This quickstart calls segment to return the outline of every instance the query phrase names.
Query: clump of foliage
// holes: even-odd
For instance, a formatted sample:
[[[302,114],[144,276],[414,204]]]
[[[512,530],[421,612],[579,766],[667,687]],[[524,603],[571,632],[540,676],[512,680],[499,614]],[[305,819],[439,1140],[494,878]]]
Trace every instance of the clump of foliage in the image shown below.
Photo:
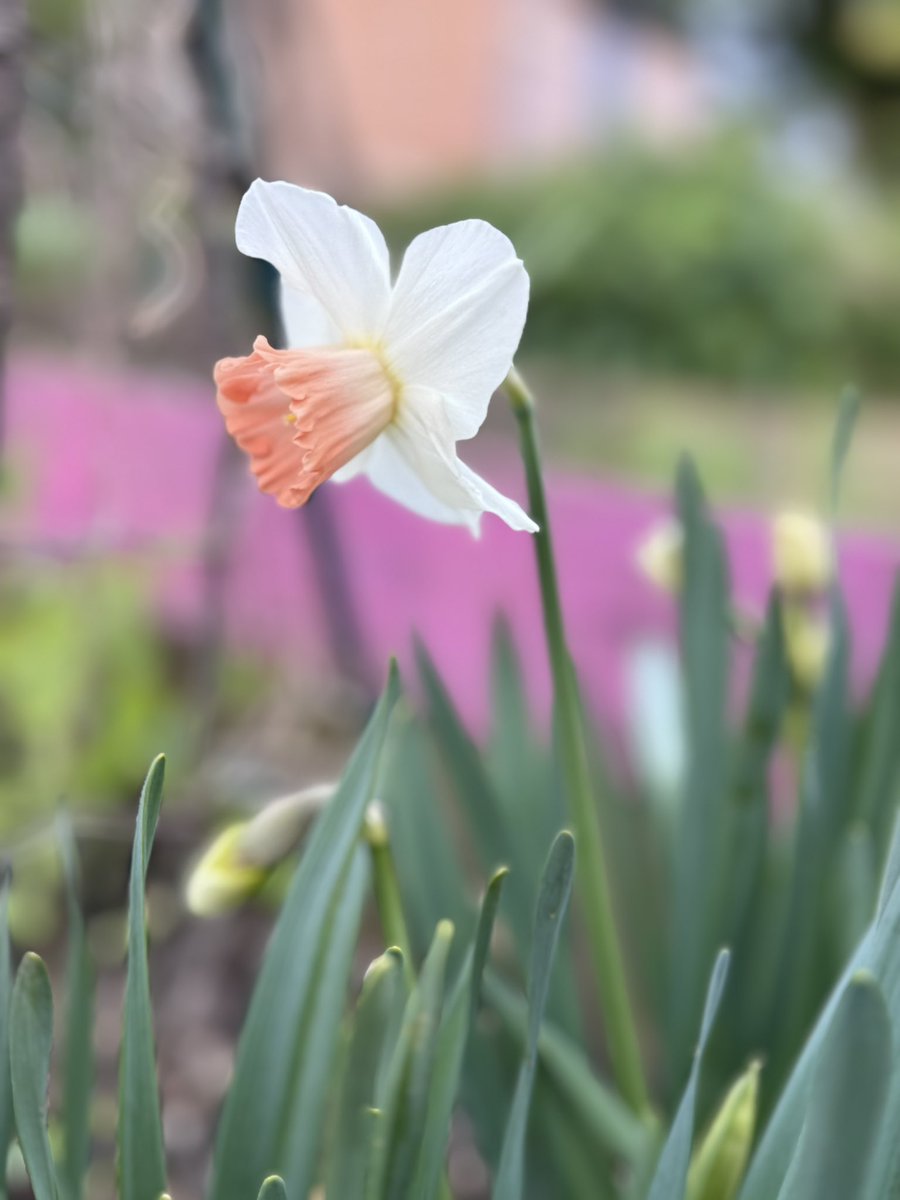
[[[609,150],[600,158],[514,180],[479,182],[420,199],[418,203],[382,214],[381,223],[395,245],[402,247],[417,230],[466,217],[483,217],[508,233],[528,266],[533,288],[523,348],[592,360],[607,368],[708,377],[721,381],[802,384],[841,377],[895,386],[900,375],[900,355],[891,317],[898,301],[892,212],[851,221],[823,196],[801,192],[783,179],[748,137],[725,137],[670,155],[627,144]]]
[[[190,725],[174,684],[171,656],[151,615],[140,579],[121,567],[98,561],[56,563],[27,559],[7,569],[0,591],[0,837],[7,845],[24,838],[13,896],[13,927],[30,942],[42,942],[58,920],[52,884],[58,873],[51,847],[43,834],[62,798],[76,812],[107,812],[133,792],[140,780],[140,767],[162,742],[178,757]]]
[[[877,681],[861,702],[851,696],[848,675],[850,637],[838,582],[831,589],[831,650],[814,694],[792,687],[777,588],[754,640],[752,675],[742,713],[734,720],[727,701],[736,635],[723,544],[692,465],[680,467],[675,495],[684,547],[680,616],[686,762],[675,796],[620,792],[596,752],[592,763],[612,872],[613,902],[624,936],[650,1101],[634,1105],[616,1088],[580,967],[583,930],[565,920],[574,867],[574,841],[565,830],[559,755],[533,722],[512,642],[500,627],[495,645],[493,733],[483,748],[469,735],[424,647],[418,653],[424,711],[402,702],[395,671],[335,793],[308,837],[273,932],[238,1047],[233,1081],[219,1121],[209,1200],[303,1197],[320,1184],[329,1200],[427,1200],[453,1194],[445,1164],[454,1112],[465,1111],[499,1200],[565,1195],[576,1200],[819,1200],[824,1196],[884,1200],[898,1171],[900,983],[900,841],[896,820],[900,745],[894,735],[900,703],[900,589]],[[52,1021],[50,985],[41,960],[26,954],[13,983],[5,930],[0,930],[0,1058],[0,1141],[6,1146],[15,1127],[37,1200],[77,1200],[89,1157],[91,978],[68,843],[71,937],[62,1113],[63,1151],[54,1156],[45,1129]],[[131,868],[127,982],[122,1032],[118,1153],[120,1200],[160,1200],[166,1185],[147,964],[144,886],[162,798],[163,762],[153,763],[141,797]],[[771,764],[785,752],[795,756],[799,791],[790,820],[772,821]],[[380,919],[384,946],[359,987],[353,982],[360,927],[370,896]],[[835,489],[850,422],[845,418],[835,443]],[[805,704],[804,721],[786,722],[789,705]]]

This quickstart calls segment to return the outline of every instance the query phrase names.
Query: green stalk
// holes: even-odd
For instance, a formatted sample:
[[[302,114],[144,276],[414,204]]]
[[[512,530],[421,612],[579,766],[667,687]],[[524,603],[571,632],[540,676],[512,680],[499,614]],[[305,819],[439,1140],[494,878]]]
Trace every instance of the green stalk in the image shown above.
[[[364,819],[363,834],[371,855],[376,904],[383,935],[388,946],[396,946],[403,953],[404,975],[407,989],[410,993],[416,985],[410,938],[403,908],[385,813],[380,803],[376,801],[369,805]],[[439,1200],[453,1200],[453,1195],[445,1173],[439,1183]]]
[[[521,452],[525,467],[531,515],[540,528],[534,537],[546,637],[555,693],[555,710],[569,813],[575,835],[578,868],[576,876],[594,964],[613,1071],[623,1097],[640,1115],[650,1112],[634,1018],[628,996],[624,965],[615,925],[600,824],[590,777],[583,714],[573,666],[567,647],[540,458],[532,395],[514,367],[504,384],[519,426]]]
[[[408,990],[412,990],[416,983],[409,933],[404,913],[385,814],[381,804],[376,801],[370,804],[365,816],[363,832],[371,854],[376,905],[383,935],[387,946],[396,946],[403,954],[404,974]]]

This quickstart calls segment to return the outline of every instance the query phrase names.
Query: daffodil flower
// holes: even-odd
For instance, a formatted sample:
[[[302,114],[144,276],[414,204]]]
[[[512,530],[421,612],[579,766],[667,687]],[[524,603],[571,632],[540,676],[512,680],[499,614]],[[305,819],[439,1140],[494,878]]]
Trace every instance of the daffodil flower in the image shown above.
[[[269,261],[280,273],[283,318],[289,349],[274,350],[263,336],[256,339],[250,356],[220,360],[215,369],[219,406],[230,434],[247,454],[259,487],[286,507],[300,507],[327,478],[342,482],[364,473],[377,488],[421,515],[441,522],[463,524],[477,534],[482,512],[493,512],[514,529],[534,531],[538,528],[518,504],[498,492],[456,457],[456,442],[473,437],[484,421],[491,396],[509,372],[525,321],[530,281],[508,238],[485,221],[469,220],[433,229],[412,240],[393,283],[385,238],[372,220],[322,194],[285,183],[256,180],[243,198],[236,221],[236,244],[243,253]]]

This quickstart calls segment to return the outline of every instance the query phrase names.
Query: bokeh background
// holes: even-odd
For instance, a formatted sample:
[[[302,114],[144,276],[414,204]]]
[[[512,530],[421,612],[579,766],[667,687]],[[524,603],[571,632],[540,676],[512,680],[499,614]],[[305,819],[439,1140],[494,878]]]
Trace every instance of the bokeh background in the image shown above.
[[[384,0],[3,0],[0,4],[0,317],[6,353],[0,421],[0,843],[15,866],[14,921],[18,941],[59,953],[60,904],[52,819],[61,800],[72,809],[85,866],[85,899],[101,974],[100,1073],[114,1080],[124,882],[136,790],[151,755],[167,750],[172,784],[150,896],[166,1121],[176,1196],[198,1196],[212,1116],[228,1075],[231,1043],[268,925],[264,906],[202,928],[183,914],[183,875],[203,838],[221,822],[286,790],[335,776],[394,654],[409,665],[415,635],[424,638],[476,733],[487,719],[490,625],[499,612],[509,620],[540,712],[550,698],[529,540],[489,520],[480,544],[463,531],[428,526],[360,483],[323,489],[302,513],[283,512],[260,496],[220,426],[209,372],[218,356],[245,353],[256,332],[278,337],[272,275],[235,253],[232,223],[241,192],[256,175],[315,186],[377,216],[398,256],[418,230],[460,217],[483,216],[511,235],[532,277],[532,301],[519,364],[537,391],[573,650],[624,780],[648,702],[661,730],[675,709],[671,606],[637,570],[634,548],[663,512],[677,455],[688,446],[725,518],[738,594],[749,609],[760,607],[770,576],[767,518],[785,504],[817,511],[825,504],[827,446],[840,388],[855,382],[866,400],[845,491],[841,562],[854,621],[857,678],[867,678],[883,635],[896,547],[900,432],[900,12],[894,0],[621,0]],[[513,495],[524,494],[512,420],[498,396],[484,432],[463,455]],[[663,736],[650,750],[661,773],[678,769]],[[90,1195],[104,1196],[111,1166],[100,1157]],[[98,1145],[111,1144],[113,1116],[95,1114]]]

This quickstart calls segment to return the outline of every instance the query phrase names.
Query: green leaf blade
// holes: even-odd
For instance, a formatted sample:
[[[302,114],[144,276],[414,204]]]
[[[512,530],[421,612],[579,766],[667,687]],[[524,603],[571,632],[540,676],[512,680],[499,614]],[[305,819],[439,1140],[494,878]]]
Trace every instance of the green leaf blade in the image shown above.
[[[128,954],[119,1076],[119,1108],[117,1132],[117,1167],[120,1200],[155,1200],[166,1190],[166,1171],[158,1086],[147,951],[147,935],[145,905],[146,874],[161,807],[166,760],[160,755],[150,766],[140,798],[132,856],[129,891]]]
[[[408,1194],[425,1123],[427,1103],[435,1062],[443,1003],[446,966],[455,931],[451,921],[442,921],[438,925],[415,988],[409,996],[396,1045],[386,1075],[378,1106],[383,1118],[378,1157],[371,1176],[367,1196],[372,1200],[403,1200]]]
[[[684,537],[684,579],[680,597],[680,636],[688,755],[677,841],[673,863],[672,930],[669,979],[669,1039],[670,1075],[677,1083],[686,1074],[694,1029],[700,1012],[708,973],[723,932],[719,923],[727,881],[729,814],[725,800],[728,784],[727,721],[730,650],[729,585],[727,563],[721,534],[709,517],[700,481],[693,463],[685,458],[679,465],[676,483],[677,510]]]
[[[376,1087],[397,1008],[404,1000],[403,960],[399,951],[389,950],[371,964],[366,974],[356,1009],[339,1092],[336,1128],[326,1181],[326,1195],[363,1196],[371,1163],[373,1124],[370,1113],[376,1102]]]
[[[540,888],[534,925],[533,949],[529,985],[529,1004],[526,1045],[509,1116],[494,1187],[494,1200],[520,1200],[523,1194],[525,1161],[525,1140],[538,1051],[538,1043],[556,947],[571,894],[575,863],[575,846],[573,836],[567,831],[562,831],[554,842],[547,860]]]
[[[234,1078],[217,1130],[210,1197],[214,1200],[246,1200],[267,1172],[278,1170],[293,1195],[296,1182],[282,1170],[283,1114],[289,1110],[296,1082],[295,1069],[305,1013],[314,1000],[314,968],[324,929],[356,850],[365,808],[373,797],[388,724],[399,693],[399,678],[393,666],[386,688],[349,763],[335,795],[315,825],[272,934],[239,1043]],[[315,1167],[311,1162],[294,1167],[305,1178]],[[298,955],[296,946],[303,945],[308,952]]]
[[[647,1200],[682,1200],[685,1193],[693,1143],[696,1102],[703,1056],[722,998],[728,973],[729,955],[728,950],[721,950],[717,958],[708,987],[698,1040],[688,1081],[659,1160]]]
[[[836,517],[838,511],[843,474],[846,460],[852,441],[856,423],[861,406],[861,398],[859,392],[854,387],[847,387],[841,394],[831,447],[829,482],[829,495],[832,520]]]
[[[70,821],[66,816],[62,822],[60,837],[66,883],[68,918],[67,1000],[62,1110],[64,1144],[59,1173],[61,1189],[68,1200],[81,1200],[90,1151],[90,1125],[91,1095],[94,1075],[93,1054],[94,974],[88,951],[78,891],[78,872],[77,849]]]
[[[0,1200],[6,1200],[7,1195],[6,1172],[7,1155],[14,1131],[14,1117],[9,1052],[9,1027],[13,980],[11,949],[9,931],[9,870],[0,865]]]
[[[507,871],[502,867],[491,878],[481,906],[474,941],[448,1001],[438,1034],[434,1068],[426,1109],[426,1117],[411,1192],[422,1200],[432,1200],[437,1195],[444,1163],[454,1103],[459,1089],[464,1055],[471,1027],[476,1015],[484,970],[495,920]]]
[[[892,1034],[891,1022],[880,987],[870,972],[858,972],[849,982],[842,995],[816,1064],[802,1136],[779,1194],[779,1200],[820,1200],[824,1196],[847,1197],[860,1195],[883,1113],[891,1067]]]
[[[900,823],[896,823],[890,854],[885,867],[876,916],[825,1004],[784,1087],[754,1154],[740,1194],[740,1200],[769,1200],[779,1194],[801,1135],[809,1104],[810,1091],[816,1066],[847,986],[860,971],[871,973],[880,984],[894,1031],[900,1028],[900,946],[896,937],[900,924]],[[900,1171],[900,1146],[894,1132],[900,1123],[900,1075],[895,1071],[891,1077],[885,1115],[880,1132],[871,1151],[866,1185],[859,1200],[879,1200],[888,1195]]]
[[[293,1074],[282,1112],[274,1161],[278,1171],[292,1191],[305,1196],[314,1183],[325,1114],[323,1099],[328,1093],[339,1043],[339,1031],[363,907],[369,884],[369,858],[361,847],[356,852],[340,886],[328,921],[323,929],[313,974],[313,983],[293,1048]]]
[[[12,995],[10,1029],[10,1062],[15,1119],[18,1138],[36,1200],[59,1200],[56,1173],[47,1130],[47,1102],[53,1029],[53,1003],[49,978],[43,962],[37,955],[29,953],[23,957],[17,973]]]

